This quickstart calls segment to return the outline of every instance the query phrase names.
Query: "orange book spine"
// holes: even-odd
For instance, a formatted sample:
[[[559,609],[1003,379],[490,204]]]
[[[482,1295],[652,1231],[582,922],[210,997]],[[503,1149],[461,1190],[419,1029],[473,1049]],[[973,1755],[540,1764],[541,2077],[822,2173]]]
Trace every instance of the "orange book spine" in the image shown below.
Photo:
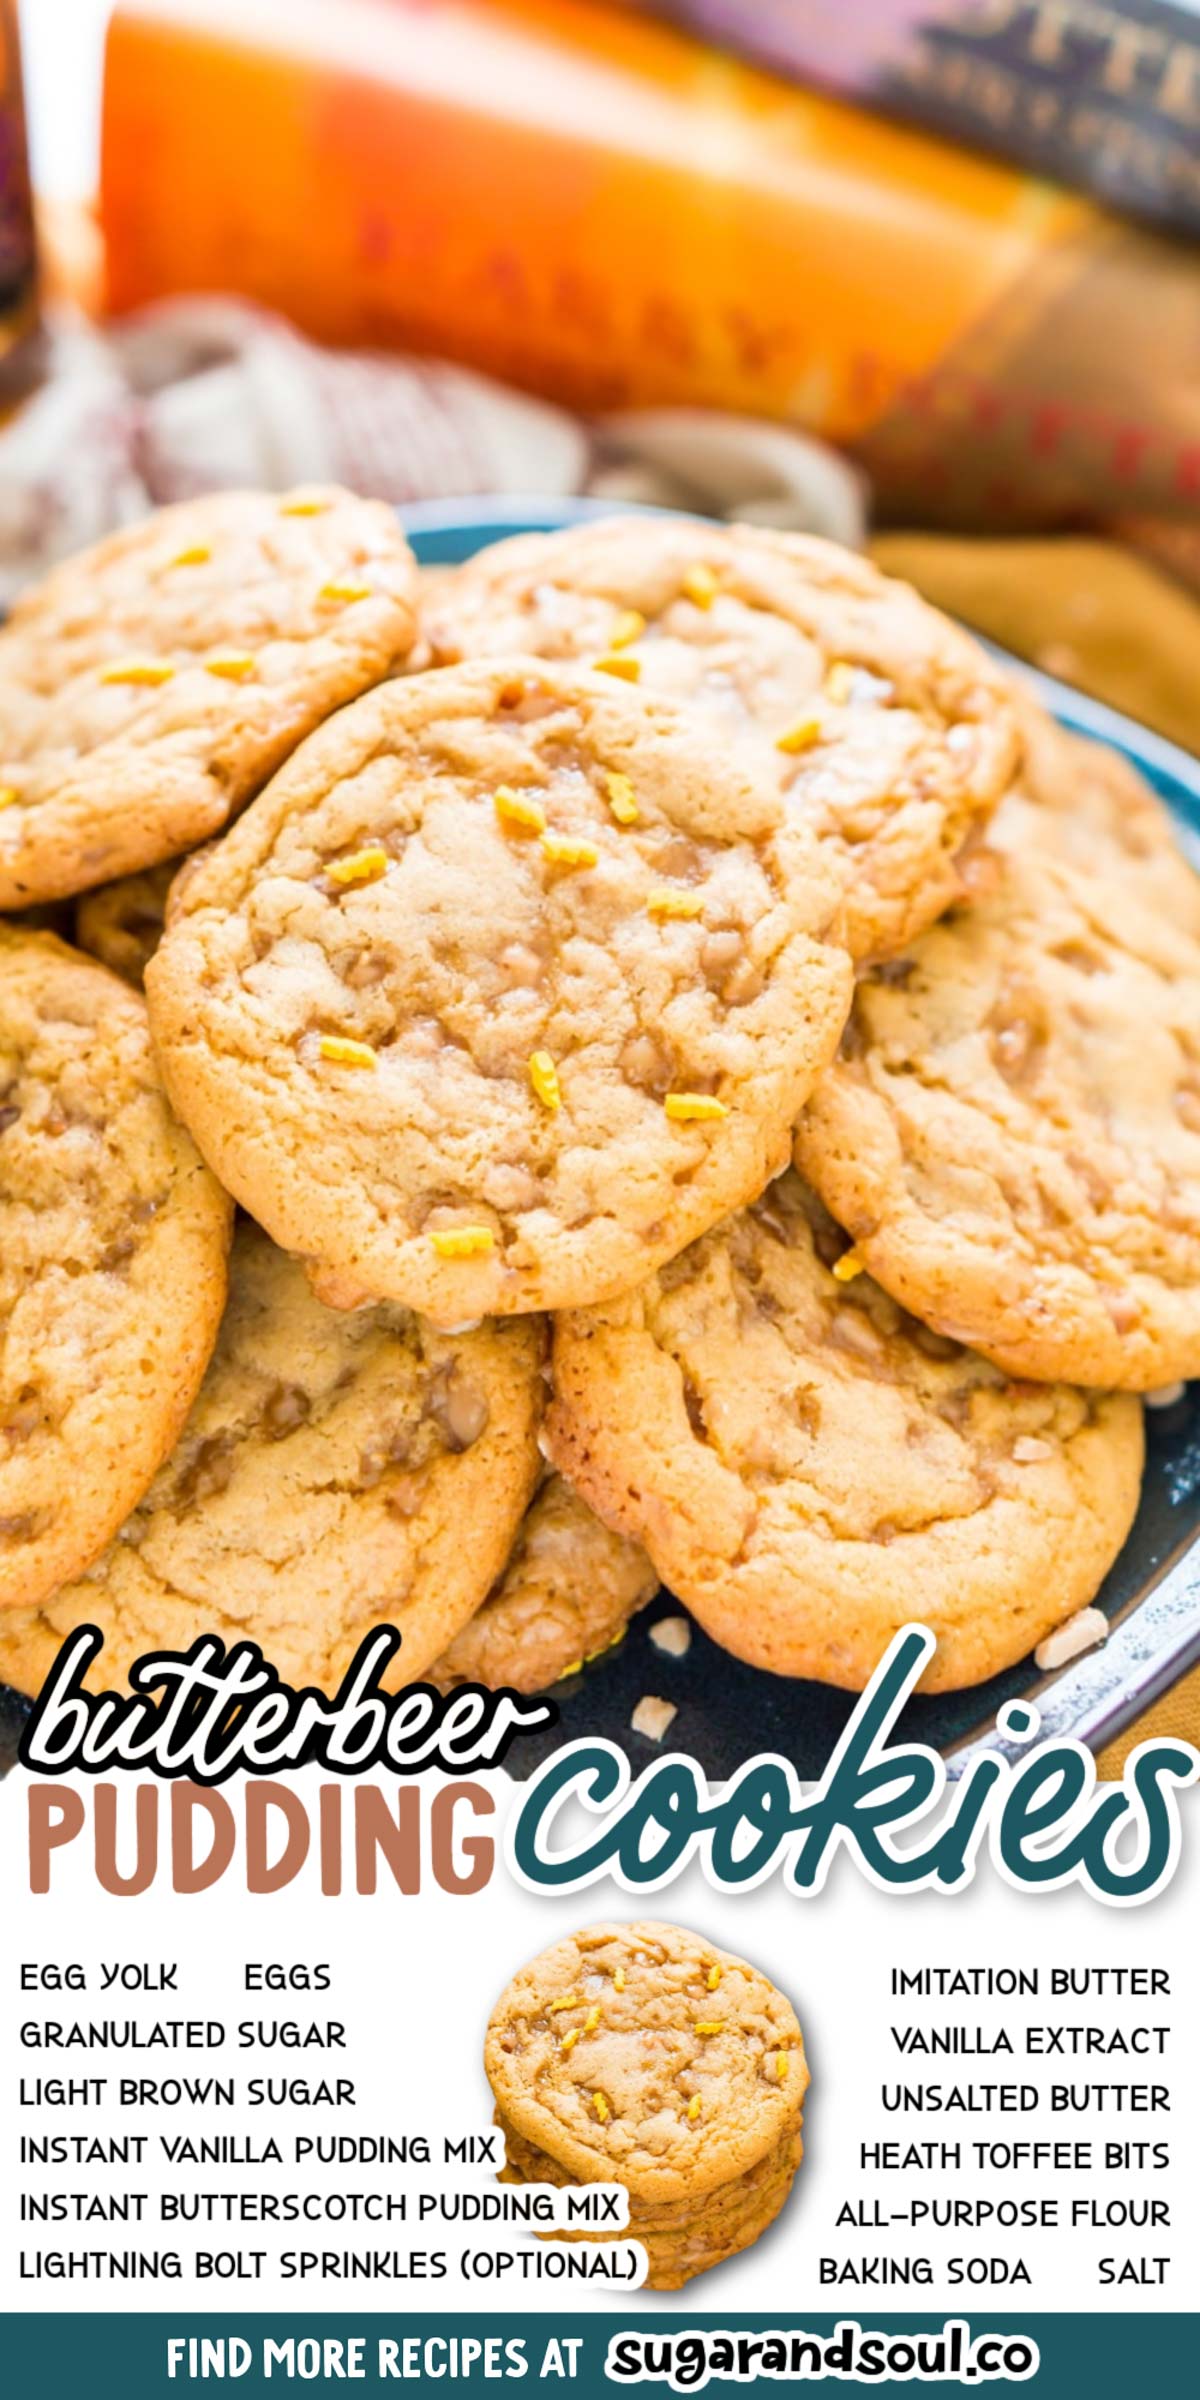
[[[885,486],[946,487],[946,450],[960,456],[958,508],[987,505],[971,455],[1014,403],[1003,376],[1016,355],[1020,421],[999,444],[1004,475],[1073,507],[1101,473],[1108,434],[1090,394],[1069,395],[1052,439],[1032,423],[1039,393],[1063,409],[1061,382],[1031,340],[1078,277],[1077,256],[1111,238],[1167,252],[1150,237],[1120,233],[1081,199],[725,59],[664,27],[573,0],[261,0],[125,0],[109,29],[103,118],[102,212],[115,310],[185,290],[232,290],[260,300],[327,342],[437,350],[588,410],[682,402],[773,414],[858,448]],[[1158,506],[1180,470],[1170,427],[1136,449],[1142,484],[1125,502]],[[1111,309],[1102,293],[1084,323],[1111,350]]]

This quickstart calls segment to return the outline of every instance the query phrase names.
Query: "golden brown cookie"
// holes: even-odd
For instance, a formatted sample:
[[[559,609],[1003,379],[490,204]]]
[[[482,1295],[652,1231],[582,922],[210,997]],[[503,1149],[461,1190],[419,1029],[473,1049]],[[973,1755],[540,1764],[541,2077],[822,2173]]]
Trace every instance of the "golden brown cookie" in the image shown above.
[[[1091,1599],[1122,1544],[1137,1505],[1142,1461],[1141,1408],[1131,1398],[1103,1398],[1061,1386],[1015,1385],[987,1361],[916,1324],[871,1280],[812,1194],[789,1172],[757,1204],[709,1235],[626,1300],[559,1320],[554,1338],[555,1399],[546,1428],[553,1458],[608,1523],[644,1543],[664,1580],[718,1642],[755,1666],[860,1690],[901,1625],[919,1618],[938,1636],[923,1688],[951,1689],[981,1681],[1022,1657],[1053,1627]]]
[[[144,1004],[111,976],[49,935],[0,928],[0,1609],[36,1604],[95,1557],[140,1497],[179,1433],[213,1347],[225,1294],[231,1207],[166,1104],[151,1047]]]
[[[590,662],[701,713],[713,739],[743,744],[823,845],[846,885],[848,942],[855,959],[891,955],[960,893],[955,860],[971,833],[986,819],[1017,766],[1013,708],[1000,673],[967,635],[859,556],[812,537],[650,513],[600,519],[559,533],[519,537],[480,553],[430,605],[423,630],[435,662],[517,650]]]
[[[362,1638],[380,1621],[399,1625],[405,1645],[388,1678],[393,1687],[417,1679],[488,1590],[510,1550],[540,1466],[536,1437],[541,1398],[542,1328],[532,1321],[443,1337],[405,1310],[386,1305],[347,1316],[327,1310],[312,1296],[301,1269],[247,1223],[235,1240],[229,1303],[210,1368],[178,1445],[143,1500],[90,1571],[36,1609],[12,1609],[0,1616],[0,1680],[36,1691],[67,1632],[85,1621],[102,1629],[106,1646],[89,1678],[98,1689],[123,1685],[134,1658],[151,1647],[185,1649],[201,1632],[255,1640],[285,1679],[333,1690]]]
[[[1009,847],[1014,846],[1022,804],[1033,810],[1024,827],[1026,839],[1086,871],[1116,873],[1143,906],[1200,939],[1200,877],[1182,849],[1171,813],[1132,763],[1109,744],[1084,738],[1059,725],[1025,693],[1016,697],[1025,756],[1018,790],[1006,799],[1004,817]]]
[[[672,1925],[650,1921],[590,1926],[557,1942],[514,1976],[492,2012],[485,2043],[485,2066],[507,2148],[506,2182],[618,2182],[630,2193],[627,2236],[645,2242],[651,2289],[673,2289],[755,2241],[784,2205],[802,2155],[802,2111],[809,2078],[800,2029],[792,2006],[759,1970],[694,1933]]]
[[[1032,837],[1024,810],[1003,811],[979,860],[975,903],[926,933],[905,957],[861,982],[841,1053],[798,1125],[796,1160],[855,1239],[866,1266],[897,1300],[950,1338],[970,1342],[1013,1374],[1140,1391],[1200,1374],[1200,943],[1143,905],[1129,877],[1072,866]]]
[[[851,995],[836,881],[812,836],[738,754],[725,758],[681,711],[580,669],[488,661],[388,684],[314,735],[224,841],[176,886],[167,934],[146,975],[154,1033],[176,1104],[223,1181],[282,1245],[317,1262],[321,1293],[345,1305],[375,1294],[404,1300],[442,1324],[569,1304],[627,1287],[765,1181],[787,1154],[794,1115],[835,1048]]]
[[[402,663],[414,626],[415,565],[391,509],[332,487],[284,493],[221,492],[158,512],[64,563],[17,601],[0,638],[0,909],[69,896],[184,853],[219,830],[254,794],[315,724]]]
[[[428,1672],[427,1679],[445,1690],[469,1681],[536,1694],[619,1642],[632,1615],[655,1595],[660,1579],[641,1546],[609,1531],[559,1475],[548,1475],[527,1511],[511,1555],[491,1594]]]
[[[122,877],[81,897],[76,911],[75,936],[79,948],[98,960],[135,989],[143,989],[145,970],[159,943],[165,923],[168,893],[181,862],[172,859],[139,874]]]

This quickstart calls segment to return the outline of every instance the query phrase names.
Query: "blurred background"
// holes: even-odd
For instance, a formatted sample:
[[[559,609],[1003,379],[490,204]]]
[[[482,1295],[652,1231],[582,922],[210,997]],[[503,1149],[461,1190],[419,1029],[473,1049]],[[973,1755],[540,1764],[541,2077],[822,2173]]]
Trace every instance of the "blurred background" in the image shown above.
[[[985,632],[1186,744],[1200,747],[1194,663],[1200,571],[1200,17],[1190,0],[856,0],[251,0],[0,0],[0,290],[0,598],[52,559],[152,503],[216,484],[330,474],[399,501],[476,490],[618,493],[802,525],[862,544]]]

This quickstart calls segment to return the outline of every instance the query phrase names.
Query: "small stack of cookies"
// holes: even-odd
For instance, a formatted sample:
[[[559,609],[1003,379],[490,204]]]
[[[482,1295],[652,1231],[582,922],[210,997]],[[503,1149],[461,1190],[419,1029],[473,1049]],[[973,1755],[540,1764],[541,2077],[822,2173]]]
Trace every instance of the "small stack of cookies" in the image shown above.
[[[752,2245],[781,2212],[801,2161],[803,2105],[809,2077],[801,2032],[791,2003],[759,1970],[681,1927],[650,1921],[590,1926],[557,1942],[518,1973],[502,1993],[488,2025],[484,2058],[508,2159],[500,2180],[514,2185],[620,2183],[630,2196],[625,2236],[646,2247],[649,2289],[672,2290]],[[595,2233],[588,2225],[547,2238],[580,2239]]]
[[[396,1679],[543,1689],[613,1642],[662,1578],[719,1643],[770,1672],[861,1688],[898,1625],[919,1616],[938,1636],[927,1688],[974,1683],[1019,1658],[1090,1603],[1129,1530],[1141,1486],[1142,1404],[1200,1369],[1200,891],[1155,800],[1119,761],[1060,734],[961,631],[855,556],[808,538],[643,515],[497,545],[425,592],[391,513],[333,490],[218,496],[156,516],[54,573],[0,637],[0,1677],[32,1690],[74,1624],[103,1628],[100,1682],[205,1630],[256,1638],[288,1677],[332,1687],[372,1623],[400,1626]],[[74,951],[42,926],[72,900]]]

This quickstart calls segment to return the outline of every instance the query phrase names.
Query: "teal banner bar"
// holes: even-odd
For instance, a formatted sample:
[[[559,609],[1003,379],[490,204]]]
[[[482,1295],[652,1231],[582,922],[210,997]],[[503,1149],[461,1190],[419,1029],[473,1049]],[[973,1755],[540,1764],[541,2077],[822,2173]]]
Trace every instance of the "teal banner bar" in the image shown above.
[[[973,2315],[963,2318],[861,2311],[856,2317],[678,2316],[651,2305],[595,2316],[317,2314],[7,2314],[0,2318],[3,2390],[41,2400],[85,2400],[118,2392],[123,2400],[163,2400],[175,2393],[259,2395],[284,2391],[405,2392],[422,2400],[444,2400],[455,2390],[517,2393],[530,2387],[593,2398],[626,2388],[647,2392],[724,2395],[824,2383],[831,2389],[929,2396],[934,2392],[1028,2391],[1041,2400],[1128,2400],[1136,2392],[1167,2396],[1195,2390],[1200,2315]],[[954,2326],[961,2374],[938,2372],[937,2362]],[[741,2353],[733,2376],[715,2371],[723,2342]],[[869,2365],[838,2364],[868,2354]]]

